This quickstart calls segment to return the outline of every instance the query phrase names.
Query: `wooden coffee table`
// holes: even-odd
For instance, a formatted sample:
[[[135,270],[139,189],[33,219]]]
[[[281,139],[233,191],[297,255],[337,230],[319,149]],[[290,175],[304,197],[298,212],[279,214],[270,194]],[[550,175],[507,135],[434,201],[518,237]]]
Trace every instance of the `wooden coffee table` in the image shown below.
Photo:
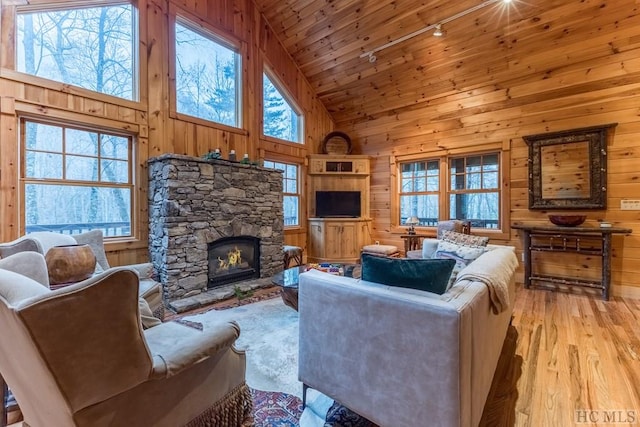
[[[274,275],[272,279],[272,283],[281,287],[281,296],[285,305],[291,307],[297,311],[298,309],[298,296],[299,274],[306,271],[306,266],[302,265],[303,266],[296,266],[285,270]]]

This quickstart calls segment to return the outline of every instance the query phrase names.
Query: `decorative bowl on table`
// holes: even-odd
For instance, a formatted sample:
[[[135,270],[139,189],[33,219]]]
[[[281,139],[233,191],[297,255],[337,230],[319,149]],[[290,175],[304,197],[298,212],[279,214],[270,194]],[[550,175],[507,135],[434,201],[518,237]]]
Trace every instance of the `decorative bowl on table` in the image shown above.
[[[578,226],[582,224],[586,219],[586,215],[562,215],[550,214],[548,216],[550,221],[557,226],[572,227]]]

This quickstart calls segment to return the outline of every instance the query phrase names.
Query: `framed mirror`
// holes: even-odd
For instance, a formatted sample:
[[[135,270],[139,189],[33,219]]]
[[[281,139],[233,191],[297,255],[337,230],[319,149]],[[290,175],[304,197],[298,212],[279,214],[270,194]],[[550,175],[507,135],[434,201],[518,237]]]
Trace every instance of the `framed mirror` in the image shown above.
[[[606,125],[526,136],[522,137],[529,146],[529,209],[606,209],[607,151],[608,130],[618,125],[615,123]]]

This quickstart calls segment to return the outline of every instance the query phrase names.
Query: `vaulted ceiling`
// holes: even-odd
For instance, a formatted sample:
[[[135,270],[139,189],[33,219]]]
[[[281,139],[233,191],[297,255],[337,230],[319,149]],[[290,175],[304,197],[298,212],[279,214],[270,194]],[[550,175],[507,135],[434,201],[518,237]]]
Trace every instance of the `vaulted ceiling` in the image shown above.
[[[377,61],[373,63],[359,55],[482,3],[478,0],[451,1],[447,0],[254,0],[339,126],[345,126],[409,110],[422,108],[437,99],[457,93],[479,94],[509,87],[514,82],[545,70],[552,74],[554,68],[566,65],[567,61],[584,60],[570,50],[558,56],[562,44],[570,45],[575,52],[576,43],[587,38],[605,35],[607,28],[594,26],[593,17],[606,11],[622,18],[631,14],[629,3],[619,6],[614,2],[582,0],[514,0],[508,5],[499,1],[444,25],[445,37],[434,37],[430,31],[376,53]],[[581,52],[580,56],[590,57],[590,52]],[[553,55],[546,55],[547,49],[553,49]]]

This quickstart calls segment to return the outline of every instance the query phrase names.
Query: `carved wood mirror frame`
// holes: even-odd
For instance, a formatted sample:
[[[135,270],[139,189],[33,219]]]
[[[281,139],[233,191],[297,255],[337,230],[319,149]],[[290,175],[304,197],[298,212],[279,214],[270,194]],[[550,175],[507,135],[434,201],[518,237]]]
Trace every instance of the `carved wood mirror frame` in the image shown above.
[[[615,127],[617,123],[603,125],[535,135],[526,136],[522,137],[529,146],[529,209],[606,209],[607,161],[607,148],[608,130]],[[561,145],[565,148],[567,144],[588,142],[588,165],[589,169],[588,182],[589,186],[586,197],[543,197],[543,149],[549,149]],[[576,175],[585,171],[577,170]]]

